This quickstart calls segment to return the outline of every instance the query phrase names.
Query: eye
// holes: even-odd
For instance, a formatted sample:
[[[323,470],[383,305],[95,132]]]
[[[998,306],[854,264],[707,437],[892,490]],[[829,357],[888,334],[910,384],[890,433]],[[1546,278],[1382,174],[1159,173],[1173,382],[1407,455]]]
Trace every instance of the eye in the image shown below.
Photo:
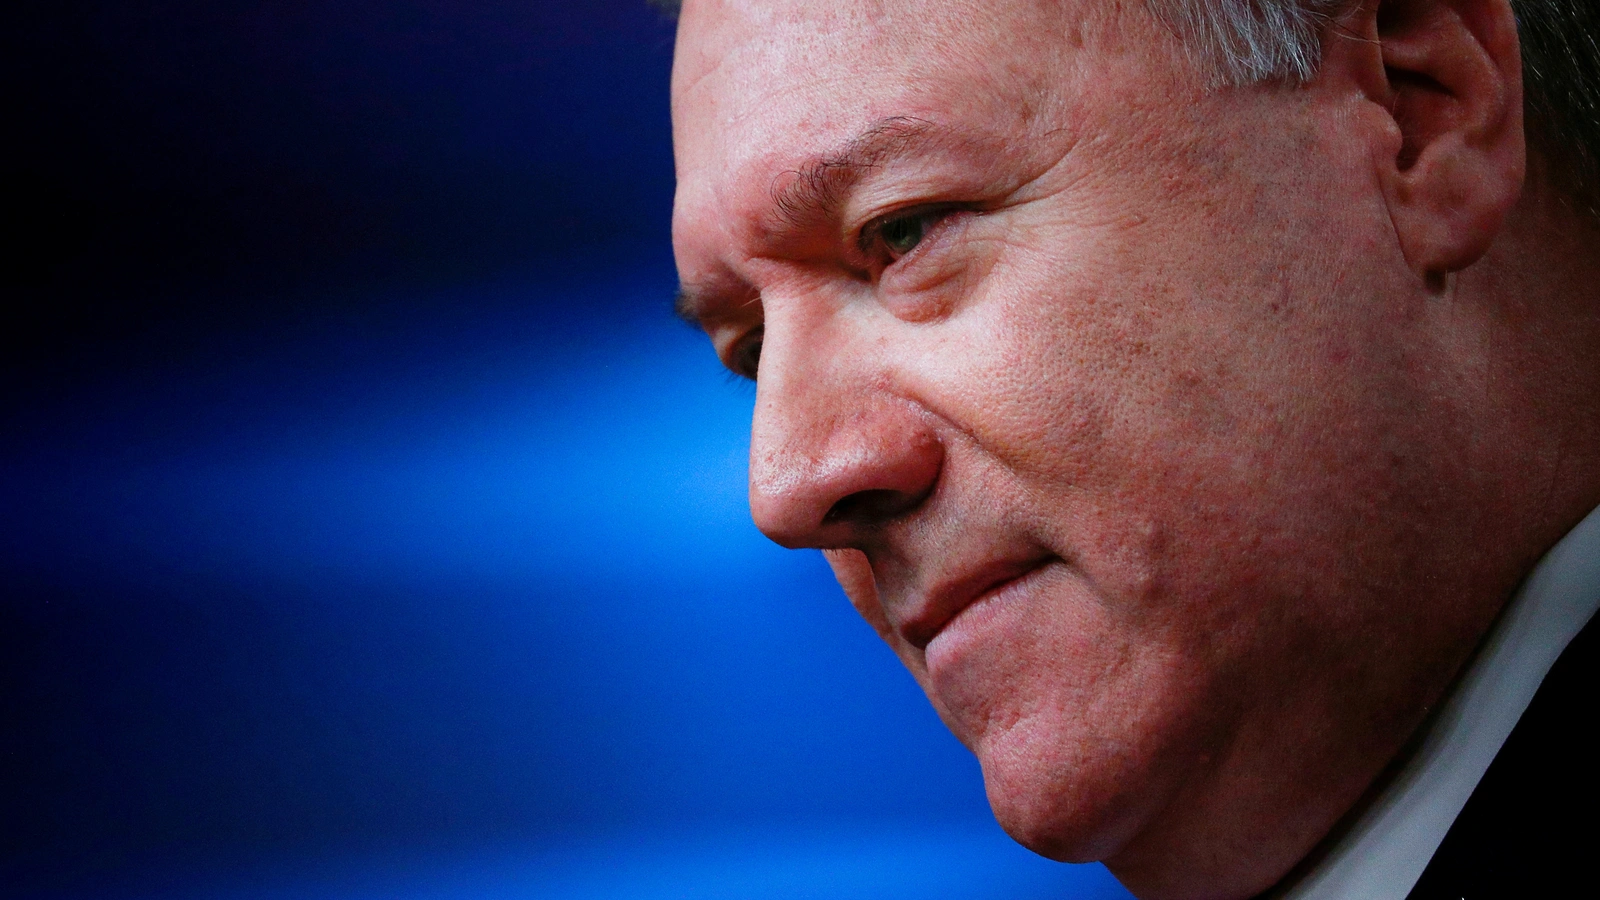
[[[880,235],[885,247],[893,258],[898,258],[908,253],[920,243],[924,235],[929,215],[925,213],[916,215],[906,216],[886,221],[881,228]]]
[[[884,218],[864,231],[861,240],[864,251],[870,256],[887,259],[891,263],[907,255],[921,243],[928,231],[948,211],[941,209],[921,209]]]
[[[729,361],[729,370],[742,377],[755,380],[757,375],[763,340],[764,326],[757,326],[734,348]]]

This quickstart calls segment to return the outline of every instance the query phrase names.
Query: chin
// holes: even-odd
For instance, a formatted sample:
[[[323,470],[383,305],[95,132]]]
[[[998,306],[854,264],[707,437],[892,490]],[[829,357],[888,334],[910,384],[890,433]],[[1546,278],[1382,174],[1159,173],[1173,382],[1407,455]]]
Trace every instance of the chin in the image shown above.
[[[1061,862],[1078,863],[1099,861],[1116,854],[1141,828],[1148,805],[1130,786],[1148,782],[1129,771],[1131,761],[1125,752],[1093,753],[1087,742],[1060,735],[1030,735],[1026,723],[1019,723],[997,738],[990,736],[978,748],[989,803],[998,823],[1015,841],[1041,856]]]

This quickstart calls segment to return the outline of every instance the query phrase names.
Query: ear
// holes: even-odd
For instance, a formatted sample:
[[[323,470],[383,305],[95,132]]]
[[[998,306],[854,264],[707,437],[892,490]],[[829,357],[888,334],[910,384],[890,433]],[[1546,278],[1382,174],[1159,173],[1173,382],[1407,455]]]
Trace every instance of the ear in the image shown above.
[[[1526,164],[1520,54],[1515,18],[1508,0],[1371,0],[1327,34],[1324,67],[1339,70],[1382,110],[1383,131],[1374,160],[1401,248],[1411,268],[1433,288],[1443,287],[1446,274],[1469,266],[1486,252],[1521,193]]]

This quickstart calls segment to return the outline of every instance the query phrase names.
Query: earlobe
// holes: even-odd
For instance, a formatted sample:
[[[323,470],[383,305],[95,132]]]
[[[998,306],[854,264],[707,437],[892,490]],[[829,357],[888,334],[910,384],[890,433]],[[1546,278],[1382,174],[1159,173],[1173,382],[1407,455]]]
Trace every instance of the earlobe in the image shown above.
[[[1343,23],[1345,51],[1327,63],[1346,66],[1368,99],[1384,109],[1391,127],[1375,160],[1400,247],[1414,272],[1429,285],[1442,285],[1447,274],[1470,266],[1488,250],[1521,192],[1525,167],[1520,59],[1515,19],[1508,0],[1377,0]]]

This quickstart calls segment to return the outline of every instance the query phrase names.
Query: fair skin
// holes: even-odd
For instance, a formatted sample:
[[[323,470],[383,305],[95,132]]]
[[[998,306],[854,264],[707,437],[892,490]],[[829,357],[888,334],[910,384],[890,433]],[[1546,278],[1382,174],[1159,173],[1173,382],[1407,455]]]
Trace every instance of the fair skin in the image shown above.
[[[766,0],[688,0],[680,26],[672,96],[679,185],[673,228],[685,306],[731,369],[757,379],[749,490],[756,524],[784,546],[824,548],[850,599],[900,656],[955,734],[978,756],[997,819],[1020,842],[1056,860],[1103,860],[1139,896],[1158,898],[1245,898],[1274,884],[1329,831],[1416,729],[1535,559],[1600,500],[1600,380],[1592,232],[1546,191],[1525,191],[1519,67],[1510,10],[1502,0],[1416,0],[1350,16],[1312,85],[1215,90],[1174,36],[1139,4],[1103,0]]]

